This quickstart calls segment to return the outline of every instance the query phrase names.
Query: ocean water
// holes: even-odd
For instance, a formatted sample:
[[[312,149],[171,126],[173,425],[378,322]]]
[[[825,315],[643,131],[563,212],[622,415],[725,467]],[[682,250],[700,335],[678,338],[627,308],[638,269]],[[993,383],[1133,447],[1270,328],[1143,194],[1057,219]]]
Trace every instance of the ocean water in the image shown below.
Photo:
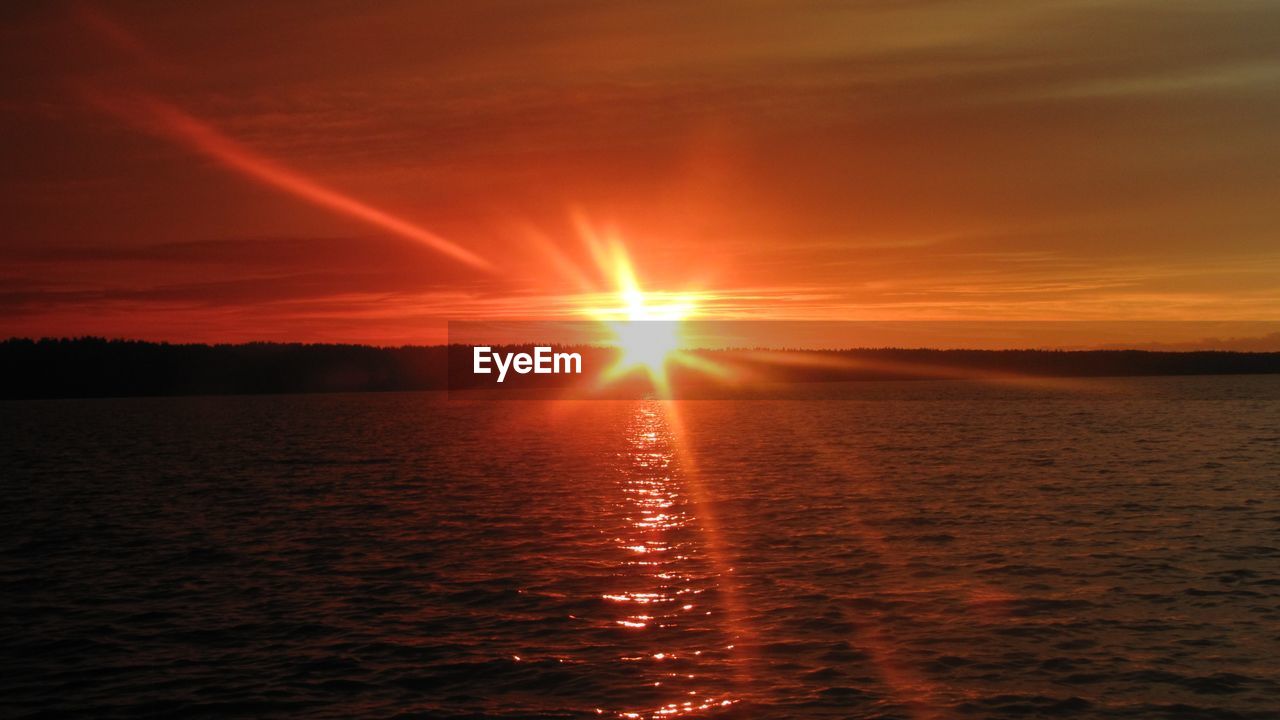
[[[60,718],[585,718],[589,717],[860,718],[1274,718],[1280,716],[1280,376],[1122,379],[991,385],[944,382],[860,383],[806,387],[797,401],[466,402],[428,393],[9,402],[1,404],[0,489],[0,716]]]

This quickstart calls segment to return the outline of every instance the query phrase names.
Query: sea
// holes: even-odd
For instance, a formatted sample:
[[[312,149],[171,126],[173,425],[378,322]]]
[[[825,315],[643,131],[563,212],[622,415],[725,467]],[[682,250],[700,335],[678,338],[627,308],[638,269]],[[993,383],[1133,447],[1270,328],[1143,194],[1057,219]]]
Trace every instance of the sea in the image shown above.
[[[990,382],[928,381],[814,384],[787,400],[457,400],[438,392],[17,401],[0,403],[0,718],[1028,718],[1280,718],[1280,376],[1206,376]]]

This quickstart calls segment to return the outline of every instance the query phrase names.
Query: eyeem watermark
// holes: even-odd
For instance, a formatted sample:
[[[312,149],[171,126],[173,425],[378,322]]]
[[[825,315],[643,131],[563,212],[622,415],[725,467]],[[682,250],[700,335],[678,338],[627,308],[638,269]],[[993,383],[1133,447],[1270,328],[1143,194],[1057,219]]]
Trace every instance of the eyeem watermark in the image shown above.
[[[492,374],[491,362],[497,368],[497,383],[503,383],[509,370],[513,370],[519,374],[582,374],[582,358],[579,352],[553,352],[550,346],[536,346],[532,354],[524,352],[494,352],[490,346],[475,346],[473,350],[473,363],[472,370],[474,374]]]
[[[885,382],[907,380],[970,381],[978,383],[1015,382],[1034,387],[1059,387],[1042,379],[1194,374],[1280,373],[1280,351],[1268,351],[1278,336],[1276,323],[1222,323],[1135,321],[1090,322],[952,321],[746,321],[722,320],[636,321],[450,321],[448,346],[418,351],[412,371],[425,378],[445,370],[451,399],[690,399],[866,397]],[[1180,352],[1171,348],[1192,350],[1215,349],[1223,352]]]

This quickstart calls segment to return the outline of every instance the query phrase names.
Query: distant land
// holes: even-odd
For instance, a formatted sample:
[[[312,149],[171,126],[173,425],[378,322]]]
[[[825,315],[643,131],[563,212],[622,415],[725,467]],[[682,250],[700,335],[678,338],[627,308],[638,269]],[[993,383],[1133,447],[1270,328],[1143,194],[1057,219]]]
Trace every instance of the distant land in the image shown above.
[[[458,375],[458,368],[469,368],[471,355],[468,346],[410,346],[391,348],[338,344],[254,343],[242,344],[174,344],[95,338],[68,339],[10,339],[0,343],[0,399],[398,391],[478,388],[486,378]],[[694,354],[747,376],[777,383],[991,377],[1094,377],[1280,373],[1280,352],[1104,350],[960,350],[865,348],[837,350],[728,350],[698,351]],[[607,348],[578,346],[587,367],[605,368],[617,351]],[[559,376],[522,376],[525,387],[557,386]],[[673,369],[673,382],[697,382],[697,371]],[[450,358],[455,374],[451,386]]]

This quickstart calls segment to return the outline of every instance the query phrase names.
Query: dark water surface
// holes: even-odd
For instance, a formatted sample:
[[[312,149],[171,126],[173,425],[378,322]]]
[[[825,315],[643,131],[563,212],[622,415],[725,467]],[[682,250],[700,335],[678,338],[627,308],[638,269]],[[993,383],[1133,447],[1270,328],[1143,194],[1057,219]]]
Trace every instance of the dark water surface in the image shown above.
[[[417,393],[2,403],[0,717],[420,717],[424,718],[657,717],[831,718],[1134,717],[1275,718],[1280,707],[1280,376],[1065,381],[1040,387],[921,382],[816,386],[805,391],[844,400],[721,402],[463,402]]]

